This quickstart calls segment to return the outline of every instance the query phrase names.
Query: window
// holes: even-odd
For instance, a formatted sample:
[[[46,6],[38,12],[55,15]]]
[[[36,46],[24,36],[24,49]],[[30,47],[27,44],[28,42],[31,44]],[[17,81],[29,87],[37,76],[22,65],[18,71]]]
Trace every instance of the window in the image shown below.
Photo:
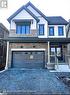
[[[49,36],[54,36],[54,27],[49,27]]]
[[[25,34],[25,26],[21,26],[22,30],[21,29],[21,34]]]
[[[57,56],[61,56],[61,48],[59,47],[57,47]]]
[[[63,36],[64,35],[63,30],[63,26],[59,26],[58,29],[58,34],[59,36]]]
[[[22,24],[24,25],[16,25],[16,33],[19,34],[30,34],[30,25],[26,25]]]
[[[55,48],[53,47],[49,48],[51,49],[50,52],[51,55],[55,55]]]
[[[25,31],[26,29],[26,34],[29,34],[30,32],[30,27],[31,26],[27,25]]]
[[[57,56],[61,56],[61,52],[62,48],[61,46],[51,46],[50,49],[50,53],[51,55],[55,55],[56,53]]]
[[[21,34],[21,26],[16,26],[16,32],[17,34]]]
[[[39,24],[39,35],[44,35],[44,24]]]

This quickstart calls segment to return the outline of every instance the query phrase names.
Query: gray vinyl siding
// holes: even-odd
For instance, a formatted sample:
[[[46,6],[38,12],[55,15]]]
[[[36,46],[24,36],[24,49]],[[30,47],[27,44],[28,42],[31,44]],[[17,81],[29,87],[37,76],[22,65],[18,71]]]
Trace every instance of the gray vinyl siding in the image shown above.
[[[9,34],[9,31],[7,29],[6,30],[2,24],[0,27],[0,38],[7,38]]]
[[[0,26],[0,38],[3,38],[4,36],[4,31]]]

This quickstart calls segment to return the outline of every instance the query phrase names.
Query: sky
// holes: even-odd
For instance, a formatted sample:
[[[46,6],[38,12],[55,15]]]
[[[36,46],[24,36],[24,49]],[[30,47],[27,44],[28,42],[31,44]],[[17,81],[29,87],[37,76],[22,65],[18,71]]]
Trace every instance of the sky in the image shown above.
[[[61,16],[67,20],[67,22],[70,18],[70,0],[30,0],[31,4],[32,3],[41,11],[47,16]],[[9,17],[18,9],[23,5],[24,5],[28,2],[30,1],[28,0],[7,0],[8,4],[8,7],[6,8],[0,8],[0,23],[2,23],[6,26],[4,27],[7,27],[7,29],[10,29],[10,25],[7,20],[8,18]]]

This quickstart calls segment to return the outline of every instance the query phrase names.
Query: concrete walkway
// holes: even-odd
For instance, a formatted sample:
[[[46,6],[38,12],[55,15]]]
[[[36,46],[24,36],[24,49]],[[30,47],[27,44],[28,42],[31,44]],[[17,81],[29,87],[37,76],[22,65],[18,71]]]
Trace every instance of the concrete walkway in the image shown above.
[[[70,72],[70,66],[68,65],[57,65],[59,66],[55,65],[55,70],[50,70],[50,72]]]
[[[37,94],[41,94],[45,95],[43,94],[49,94],[47,95],[52,94],[65,94],[63,95],[68,94],[70,94],[69,88],[63,83],[57,79],[57,78],[54,73],[50,72],[46,69],[34,69],[30,70],[26,69],[22,70],[15,69],[11,69],[9,70],[8,70],[4,72],[0,73],[0,92],[3,93],[1,92],[6,93],[4,92],[13,93],[11,92],[15,93],[19,92],[24,93],[27,95],[26,93],[30,94],[29,95]],[[17,93],[16,95],[18,95]]]

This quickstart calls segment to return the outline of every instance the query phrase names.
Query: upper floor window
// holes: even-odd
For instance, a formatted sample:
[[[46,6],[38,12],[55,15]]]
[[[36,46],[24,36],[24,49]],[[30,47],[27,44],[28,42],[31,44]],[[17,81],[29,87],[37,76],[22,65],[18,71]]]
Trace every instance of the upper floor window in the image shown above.
[[[59,26],[58,29],[58,34],[59,36],[63,36],[64,34],[63,30],[63,26]]]
[[[22,26],[18,25],[16,27],[16,32],[17,34],[21,34],[21,27]]]
[[[54,36],[54,27],[49,27],[49,36]]]
[[[21,24],[23,25],[17,24],[16,27],[16,33],[19,34],[30,34],[30,25]]]
[[[44,24],[39,24],[39,35],[44,35]]]

